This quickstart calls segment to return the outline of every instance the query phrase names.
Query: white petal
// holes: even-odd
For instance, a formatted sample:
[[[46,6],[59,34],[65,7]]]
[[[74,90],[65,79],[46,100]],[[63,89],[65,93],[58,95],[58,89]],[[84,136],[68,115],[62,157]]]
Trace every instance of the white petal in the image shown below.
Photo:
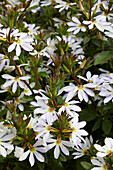
[[[34,153],[38,161],[39,160],[40,162],[44,162],[44,158],[43,155],[36,151]]]
[[[98,151],[103,152],[104,152],[104,151],[103,147],[98,144],[94,144],[94,146]]]
[[[58,146],[57,144],[54,150],[54,155],[55,159],[59,159],[58,158],[60,154],[59,144]]]
[[[25,160],[30,152],[29,150],[25,152],[20,156],[19,161],[21,161]]]
[[[17,82],[14,82],[13,86],[12,87],[12,92],[15,93],[17,89]]]
[[[24,106],[21,104],[18,105],[18,106],[21,112],[22,111],[24,110]]]
[[[2,142],[2,145],[6,148],[12,150],[14,149],[14,146],[12,144],[8,143]]]
[[[80,89],[78,92],[78,97],[80,100],[81,102],[83,100],[82,91]]]
[[[1,76],[5,79],[14,79],[14,77],[8,74],[4,74]]]
[[[14,81],[12,80],[8,81],[7,81],[3,84],[3,88],[8,88],[6,87],[11,86]]]
[[[88,95],[83,91],[82,90],[82,95],[86,103],[87,101],[88,103]]]
[[[30,152],[29,161],[32,167],[34,165],[35,161],[34,156],[32,152]]]
[[[108,103],[113,97],[113,96],[109,96],[104,99],[104,103]]]
[[[92,159],[91,160],[92,164],[99,166],[102,166],[102,162],[101,164],[98,160]]]
[[[78,106],[75,105],[71,105],[69,106],[70,110],[79,111],[81,111],[81,108]]]
[[[107,148],[111,150],[112,149],[113,151],[113,139],[111,138],[106,137],[105,140],[105,144],[107,147]]]
[[[24,89],[25,85],[24,87],[24,82],[23,82],[19,80],[18,83],[20,87]]]
[[[62,151],[65,155],[69,155],[69,150],[62,144],[61,143],[60,147]]]
[[[80,30],[80,28],[77,28],[74,32],[73,34],[77,34]]]
[[[21,49],[19,44],[17,44],[16,50],[16,54],[18,57],[21,53]]]
[[[16,42],[15,42],[8,47],[8,52],[9,52],[13,51],[16,45]]]
[[[73,31],[78,28],[75,27],[71,27],[66,31],[69,32]]]
[[[94,92],[92,90],[85,88],[84,91],[90,96],[95,96]]]
[[[30,44],[26,43],[22,43],[21,46],[25,51],[32,51],[33,49],[33,48]]]
[[[7,153],[5,149],[3,149],[5,148],[0,145],[0,154],[4,157],[6,157]]]
[[[27,80],[31,78],[30,76],[23,76],[18,79],[22,80]]]
[[[79,18],[73,17],[72,16],[72,20],[76,23],[81,24],[79,20],[77,19]]]

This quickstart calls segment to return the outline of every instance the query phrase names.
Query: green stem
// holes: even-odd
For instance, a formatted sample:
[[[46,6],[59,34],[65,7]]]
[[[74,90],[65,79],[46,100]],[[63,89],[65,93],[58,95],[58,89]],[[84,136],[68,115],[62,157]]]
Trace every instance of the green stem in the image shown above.
[[[12,55],[11,57],[12,63],[13,63],[20,77],[22,76],[22,75],[17,65],[16,64],[15,60],[14,62]],[[29,85],[24,79],[23,81],[31,91],[33,96],[34,96],[35,99],[35,94],[32,89]]]

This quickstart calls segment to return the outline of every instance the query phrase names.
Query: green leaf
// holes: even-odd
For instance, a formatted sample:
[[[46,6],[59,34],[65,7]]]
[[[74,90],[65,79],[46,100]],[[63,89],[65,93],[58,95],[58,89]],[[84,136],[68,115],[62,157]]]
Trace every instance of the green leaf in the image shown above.
[[[90,41],[90,37],[89,36],[85,36],[87,37],[84,37],[83,41],[84,45],[88,43]]]
[[[0,116],[2,116],[6,114],[7,113],[7,109],[2,110],[0,112]]]
[[[84,168],[87,170],[89,170],[94,166],[92,164],[84,161],[82,161],[81,164],[83,167]]]
[[[7,20],[4,16],[0,15],[0,23],[4,25],[7,25]]]
[[[12,169],[15,170],[22,170],[22,168],[18,165],[17,165]]]
[[[97,120],[94,125],[92,129],[92,131],[94,131],[98,129],[99,128],[101,124],[101,120]]]
[[[27,12],[31,12],[30,11],[37,8],[38,6],[39,5],[35,5],[27,9]]]
[[[102,52],[97,54],[95,57],[94,65],[101,64],[105,63],[107,60],[113,57],[113,51],[102,51]]]
[[[66,162],[67,160],[65,156],[61,153],[59,159],[61,162]]]
[[[49,75],[45,72],[40,72],[37,74],[41,77],[49,77]]]
[[[21,100],[28,101],[33,101],[35,99],[31,96],[25,96],[21,98]]]
[[[88,109],[83,109],[80,113],[80,118],[81,120],[90,121],[94,120],[96,117],[96,112],[92,110]]]
[[[105,134],[109,134],[112,128],[112,124],[111,120],[105,119],[102,123],[102,130],[103,130]]]

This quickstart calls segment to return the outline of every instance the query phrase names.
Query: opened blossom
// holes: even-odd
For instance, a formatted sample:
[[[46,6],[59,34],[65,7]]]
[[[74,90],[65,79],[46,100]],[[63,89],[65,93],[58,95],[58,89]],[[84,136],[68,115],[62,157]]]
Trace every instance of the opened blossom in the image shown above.
[[[91,159],[92,164],[96,166],[90,170],[108,170],[108,168],[104,159],[105,158],[98,157],[96,158]]]
[[[32,51],[33,50],[33,46],[32,48],[31,43],[33,42],[33,38],[29,36],[25,33],[18,33],[13,36],[15,36],[15,40],[8,48],[8,52],[12,52],[15,48],[16,50],[16,54],[18,57],[21,53],[21,47],[26,51]]]
[[[73,142],[77,147],[80,143],[79,139],[80,140],[81,140],[85,142],[84,138],[81,136],[87,136],[88,134],[86,130],[82,129],[86,124],[86,122],[84,121],[78,122],[78,118],[76,115],[69,123],[72,130],[72,132],[70,138],[72,142],[73,140]]]
[[[89,83],[82,85],[75,86],[73,83],[70,83],[69,86],[66,86],[59,90],[59,91],[58,95],[62,93],[64,91],[68,93],[66,95],[68,100],[72,99],[72,98],[78,94],[78,97],[80,100],[81,101],[85,100],[83,101],[88,102],[89,98],[87,97],[90,96],[94,97],[95,95],[93,91],[91,89],[96,87],[96,85],[92,83]]]
[[[75,104],[79,103],[79,101],[74,101],[76,100],[69,101],[68,98],[67,98],[62,106],[62,107],[59,108],[58,114],[62,114],[60,113],[66,111],[67,115],[68,113],[71,117],[75,117],[73,116],[78,115],[78,113],[76,113],[81,111],[81,108]]]
[[[70,28],[66,31],[71,32],[73,32],[73,34],[76,34],[80,32],[80,31],[85,32],[86,30],[85,26],[83,26],[79,20],[77,19],[79,18],[73,17],[72,16],[72,21],[74,22],[67,22],[67,24]]]
[[[19,161],[21,161],[25,160],[28,156],[29,154],[29,161],[32,167],[34,165],[35,161],[35,156],[37,160],[41,162],[45,162],[43,161],[45,160],[43,155],[40,153],[45,153],[47,151],[44,147],[40,146],[44,143],[43,142],[41,139],[37,141],[33,146],[30,144],[28,146],[29,148],[30,149],[24,152],[23,151],[19,158]]]
[[[100,144],[95,144],[94,146],[97,150],[98,151],[97,154],[98,157],[105,157],[107,155],[112,155],[113,153],[113,139],[111,138],[106,137],[104,143],[105,141],[105,145],[104,146],[98,145]]]
[[[46,150],[49,150],[53,148],[54,147],[55,147],[54,150],[54,158],[57,159],[58,159],[59,155],[60,157],[60,152],[62,151],[65,155],[69,155],[69,149],[68,151],[67,147],[73,147],[74,146],[73,143],[72,143],[69,141],[61,140],[61,136],[59,135],[58,134],[57,139],[53,139],[53,138],[48,139],[47,143],[49,143],[46,148],[48,149]],[[60,150],[61,148],[61,151]]]
[[[76,5],[76,3],[71,3],[60,0],[55,0],[57,4],[58,3],[59,4],[54,7],[56,8],[60,8],[59,11],[60,12],[63,10],[68,10],[68,8],[72,5]]]
[[[2,77],[7,80],[3,85],[3,88],[6,88],[12,85],[12,92],[15,93],[17,89],[18,86],[24,89],[24,84],[23,80],[27,80],[30,79],[30,76],[24,76],[18,77],[14,77],[8,74],[3,74]]]

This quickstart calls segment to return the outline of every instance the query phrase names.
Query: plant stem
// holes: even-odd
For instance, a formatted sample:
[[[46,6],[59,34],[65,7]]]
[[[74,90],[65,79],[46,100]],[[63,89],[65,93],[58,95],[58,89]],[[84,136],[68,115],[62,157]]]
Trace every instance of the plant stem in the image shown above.
[[[30,0],[21,14],[18,19],[18,22],[20,20],[23,15],[26,11],[28,7],[29,7],[32,0]]]
[[[13,63],[20,77],[22,76],[22,75],[18,67],[13,59],[12,55],[11,57],[12,63]],[[35,99],[35,94],[32,89],[29,85],[24,79],[23,81],[31,91],[33,96],[34,96]]]
[[[37,90],[39,90],[39,86],[37,73],[37,68],[35,66],[34,70],[36,81]]]
[[[71,74],[71,75],[76,82],[80,85],[81,85],[80,81],[75,77],[70,68],[69,70]]]

